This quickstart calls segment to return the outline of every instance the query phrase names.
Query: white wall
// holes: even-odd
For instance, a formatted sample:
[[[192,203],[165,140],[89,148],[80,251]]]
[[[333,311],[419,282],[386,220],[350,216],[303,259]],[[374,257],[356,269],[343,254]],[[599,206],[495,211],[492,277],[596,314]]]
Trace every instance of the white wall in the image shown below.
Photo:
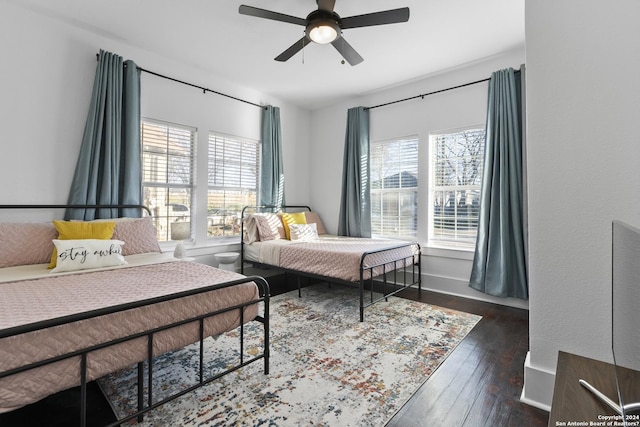
[[[611,220],[617,218],[638,226],[640,222],[640,143],[638,139],[640,118],[640,80],[637,75],[640,64],[640,2],[635,0],[595,1],[567,0],[526,0],[526,36],[530,250],[530,351],[525,367],[524,399],[541,407],[550,406],[558,351],[562,350],[605,361],[611,361],[611,289]]]
[[[271,104],[281,107],[284,165],[287,176],[296,177],[286,182],[286,198],[308,204],[309,180],[306,173],[310,163],[308,134],[310,113],[262,93],[239,86],[197,69],[173,62],[155,54],[137,48],[120,40],[108,39],[23,9],[7,2],[0,2],[0,81],[0,141],[2,153],[0,157],[0,200],[4,204],[24,203],[65,204],[67,198],[80,146],[97,64],[96,54],[101,48],[133,60],[141,67],[260,104]],[[141,73],[142,116],[190,126],[198,128],[199,158],[206,159],[206,144],[209,130],[260,140],[261,110],[256,107],[166,80],[146,73]],[[205,183],[197,191],[196,200],[206,200],[206,169],[198,168],[198,181]],[[201,222],[197,237],[198,246],[205,244],[205,224]],[[197,209],[202,221],[206,220],[206,203],[198,203]]]
[[[519,307],[527,307],[526,301],[490,297],[468,287],[473,253],[430,248],[427,243],[428,187],[428,139],[430,133],[477,125],[484,127],[486,118],[487,82],[474,85],[418,99],[370,110],[370,129],[372,141],[415,135],[419,137],[420,176],[418,240],[423,248],[423,285],[427,288],[443,292]],[[479,80],[489,78],[493,71],[509,67],[518,68],[524,61],[524,48],[446,72],[367,95],[357,99],[350,99],[336,105],[312,112],[311,124],[312,132],[311,155],[313,159],[311,166],[311,206],[319,212],[327,228],[332,232],[337,232],[347,109],[357,106],[373,106]]]

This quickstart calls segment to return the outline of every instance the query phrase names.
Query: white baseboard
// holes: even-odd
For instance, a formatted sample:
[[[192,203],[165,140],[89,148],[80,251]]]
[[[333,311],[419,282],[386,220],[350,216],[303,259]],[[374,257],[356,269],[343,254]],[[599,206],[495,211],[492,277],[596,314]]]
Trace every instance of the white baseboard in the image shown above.
[[[512,298],[500,298],[485,294],[474,289],[469,286],[468,280],[425,274],[423,272],[422,277],[422,289],[475,300],[487,302],[495,304],[524,309],[528,310],[528,301]]]
[[[530,355],[528,351],[524,366],[524,384],[520,400],[521,402],[540,409],[550,412],[555,381],[555,373],[531,366]]]

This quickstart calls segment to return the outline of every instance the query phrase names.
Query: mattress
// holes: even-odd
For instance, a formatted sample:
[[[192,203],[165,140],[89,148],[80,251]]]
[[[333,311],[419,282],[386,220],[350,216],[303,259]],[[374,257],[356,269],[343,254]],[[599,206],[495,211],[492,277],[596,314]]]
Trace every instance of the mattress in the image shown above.
[[[15,327],[79,314],[127,303],[164,296],[243,278],[240,274],[192,262],[163,260],[159,263],[146,262],[121,268],[56,275],[35,273],[36,277],[23,280],[10,280],[0,284],[0,331]],[[0,372],[151,329],[234,305],[255,300],[260,297],[258,288],[254,282],[243,284],[115,313],[100,316],[0,339]],[[50,394],[80,384],[80,357],[78,356],[0,379],[0,412],[6,412],[36,401]],[[147,340],[143,337],[89,353],[87,360],[87,381],[147,359]],[[199,325],[193,322],[155,334],[153,341],[154,356],[177,349],[199,340]],[[205,336],[216,335],[233,329],[241,323],[238,309],[204,320]],[[244,307],[244,322],[252,320],[258,315],[258,304]]]
[[[77,272],[72,271],[56,273],[52,274],[47,264],[29,264],[10,267],[0,268],[0,284],[14,281],[43,278],[47,277],[77,274]],[[125,256],[127,264],[118,266],[106,267],[92,269],[91,271],[103,271],[144,265],[157,264],[165,262],[173,262],[177,260],[171,254],[153,253],[142,253],[133,255]]]
[[[256,242],[244,246],[244,256],[246,260],[352,282],[360,280],[360,264],[364,253],[374,252],[365,256],[363,266],[372,269],[364,271],[364,279],[380,275],[384,272],[409,266],[414,263],[414,257],[420,252],[417,245],[390,239],[373,239],[326,235],[322,235],[317,239],[309,241],[293,241],[282,239]]]

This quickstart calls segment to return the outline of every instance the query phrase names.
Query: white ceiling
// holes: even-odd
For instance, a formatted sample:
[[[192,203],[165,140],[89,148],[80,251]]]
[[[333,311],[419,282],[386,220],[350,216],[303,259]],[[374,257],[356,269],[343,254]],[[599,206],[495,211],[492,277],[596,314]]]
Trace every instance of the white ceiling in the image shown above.
[[[95,0],[20,0],[15,3],[82,28],[191,65],[220,77],[311,109],[328,104],[342,97],[360,95],[421,77],[524,46],[524,0],[336,0],[335,12],[344,17],[408,6],[410,10],[410,22],[380,26],[345,30],[343,36],[364,57],[364,62],[354,67],[341,63],[342,58],[332,45],[310,45],[287,62],[281,63],[273,59],[302,36],[305,28],[296,25],[238,14],[239,4],[245,4],[303,18],[318,6],[313,0]]]

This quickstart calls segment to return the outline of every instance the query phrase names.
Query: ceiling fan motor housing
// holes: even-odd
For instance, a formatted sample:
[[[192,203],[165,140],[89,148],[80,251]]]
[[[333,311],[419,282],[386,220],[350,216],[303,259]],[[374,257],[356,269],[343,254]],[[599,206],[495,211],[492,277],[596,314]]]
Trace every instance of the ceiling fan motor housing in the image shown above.
[[[320,9],[312,12],[306,17],[307,25],[305,31],[306,36],[316,43],[323,44],[330,43],[341,36],[341,31],[340,18],[338,14],[334,12],[330,12]]]

